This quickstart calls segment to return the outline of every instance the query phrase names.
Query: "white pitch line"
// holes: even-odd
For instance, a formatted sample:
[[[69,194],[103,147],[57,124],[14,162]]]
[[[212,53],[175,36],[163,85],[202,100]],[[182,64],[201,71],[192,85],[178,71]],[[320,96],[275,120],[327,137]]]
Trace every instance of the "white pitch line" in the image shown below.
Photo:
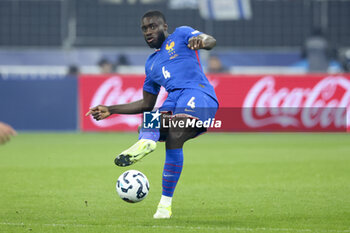
[[[346,233],[350,232],[350,229],[346,230],[337,230],[333,229],[329,230],[315,229],[314,230],[310,229],[306,229],[284,228],[252,228],[230,227],[213,227],[207,226],[209,227],[195,226],[170,226],[154,225],[150,226],[144,225],[146,226],[133,226],[130,228],[152,228],[167,229],[171,229],[175,228],[177,229],[200,230],[223,230],[246,231],[258,232],[265,231],[274,231],[281,232],[285,231],[298,232],[322,232],[329,233],[333,232]],[[82,224],[59,224],[54,223],[50,224],[22,223],[0,222],[0,225],[19,226],[38,226],[61,227],[94,227],[98,226],[103,227],[125,227],[125,225],[104,225]]]

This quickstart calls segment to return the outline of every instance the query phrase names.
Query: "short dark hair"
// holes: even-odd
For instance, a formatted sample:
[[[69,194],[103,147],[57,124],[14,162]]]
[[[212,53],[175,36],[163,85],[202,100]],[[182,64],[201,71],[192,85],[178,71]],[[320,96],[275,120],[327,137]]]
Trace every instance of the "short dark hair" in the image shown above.
[[[149,10],[151,11],[147,11],[142,17],[142,20],[147,17],[154,17],[161,18],[164,22],[165,24],[166,22],[166,21],[165,17],[163,13],[157,10]]]

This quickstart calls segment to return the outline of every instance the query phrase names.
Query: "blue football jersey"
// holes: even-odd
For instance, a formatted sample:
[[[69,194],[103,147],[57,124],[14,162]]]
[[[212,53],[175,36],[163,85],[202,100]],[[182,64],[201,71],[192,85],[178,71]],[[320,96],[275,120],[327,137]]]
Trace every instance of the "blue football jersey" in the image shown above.
[[[192,50],[187,47],[189,38],[202,34],[198,31],[188,26],[183,26],[177,28],[163,43],[160,49],[149,56],[146,62],[145,69],[146,77],[143,88],[146,91],[153,94],[158,94],[161,86],[165,88],[167,92],[170,92],[177,89],[181,89],[192,88],[201,90],[217,100],[217,98],[213,87],[209,82],[204,73],[201,66],[199,52],[198,50]]]

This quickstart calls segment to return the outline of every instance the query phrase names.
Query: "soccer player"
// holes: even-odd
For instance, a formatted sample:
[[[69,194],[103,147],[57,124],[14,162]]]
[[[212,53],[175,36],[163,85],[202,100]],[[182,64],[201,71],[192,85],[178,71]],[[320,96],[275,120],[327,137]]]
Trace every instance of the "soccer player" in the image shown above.
[[[143,88],[143,99],[127,104],[108,106],[99,105],[90,109],[86,115],[92,115],[94,119],[98,121],[106,118],[113,114],[136,114],[150,111],[154,108],[161,85],[167,90],[168,96],[158,113],[164,117],[168,116],[167,121],[179,122],[192,119],[203,121],[214,118],[219,104],[213,87],[209,82],[202,70],[198,52],[199,49],[211,49],[216,45],[216,41],[212,36],[202,33],[187,26],[178,27],[172,34],[167,33],[168,27],[164,15],[158,11],[149,11],[142,16],[141,28],[145,40],[149,47],[154,48],[155,52],[148,57],[145,67],[146,76]],[[139,141],[116,157],[115,164],[119,166],[128,166],[138,161],[156,148],[156,141],[161,140],[165,141],[166,149],[166,155],[162,183],[162,196],[156,212],[153,217],[157,219],[162,218],[170,218],[172,214],[171,207],[173,194],[181,173],[183,164],[183,144],[188,140],[207,130],[202,127],[173,127],[158,129],[148,129],[141,127],[139,134]]]
[[[2,122],[0,122],[0,145],[5,143],[10,140],[11,136],[12,136],[16,135],[16,131],[9,125]]]

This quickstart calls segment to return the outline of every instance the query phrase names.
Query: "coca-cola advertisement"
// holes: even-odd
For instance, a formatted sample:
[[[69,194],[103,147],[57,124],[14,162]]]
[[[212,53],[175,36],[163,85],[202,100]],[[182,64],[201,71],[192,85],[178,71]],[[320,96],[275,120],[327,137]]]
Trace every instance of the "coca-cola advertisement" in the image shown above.
[[[216,116],[217,119],[221,119],[223,123],[222,128],[213,130],[230,131],[294,131],[317,132],[345,132],[349,126],[349,122],[350,116],[348,112],[350,105],[350,76],[329,75],[269,75],[241,76],[237,78],[231,76],[213,75],[209,75],[210,79],[215,85],[216,92],[218,96],[220,104],[220,108]]]
[[[222,121],[222,126],[211,130],[218,131],[235,131],[239,132],[246,131],[252,132],[259,131],[294,131],[317,132],[343,132],[350,128],[350,116],[349,112],[350,106],[350,76],[337,75],[225,75],[216,74],[207,76],[215,88],[220,106],[215,118]],[[122,104],[138,100],[142,98],[143,75],[84,75],[79,78],[79,85],[81,128],[84,131],[135,131],[142,122],[142,115],[116,115],[101,121],[96,121],[90,116],[85,118],[85,114],[91,106]],[[157,106],[160,106],[167,96],[166,92],[162,89],[157,101]]]
[[[81,130],[86,131],[135,131],[142,122],[142,114],[132,115],[114,115],[102,121],[95,121],[92,116],[86,117],[85,114],[90,108],[99,105],[106,105],[106,106],[119,104],[123,104],[142,99],[144,75],[82,75],[79,79],[80,118]],[[161,89],[157,101],[156,106],[160,106],[167,96],[166,90]]]

